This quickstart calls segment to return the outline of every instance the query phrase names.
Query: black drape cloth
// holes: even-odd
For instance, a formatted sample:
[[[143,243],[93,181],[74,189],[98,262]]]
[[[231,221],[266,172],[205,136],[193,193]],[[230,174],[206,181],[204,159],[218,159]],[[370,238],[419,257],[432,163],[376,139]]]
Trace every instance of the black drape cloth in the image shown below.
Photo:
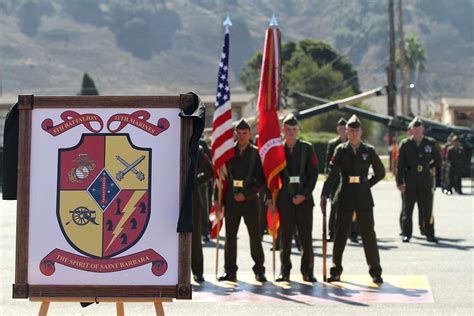
[[[2,166],[3,170],[3,175],[2,196],[3,200],[17,200],[17,181],[18,159],[18,148],[19,126],[19,117],[18,104],[15,104],[10,110],[6,118],[4,128],[4,135],[3,162]]]
[[[193,103],[182,111],[179,116],[183,118],[186,117],[193,119],[193,129],[191,138],[189,142],[188,152],[190,160],[189,168],[186,177],[186,181],[182,198],[180,211],[177,228],[177,232],[192,232],[192,192],[193,190],[198,161],[199,145],[199,140],[203,132],[205,124],[205,106],[199,96],[191,92],[193,96]]]

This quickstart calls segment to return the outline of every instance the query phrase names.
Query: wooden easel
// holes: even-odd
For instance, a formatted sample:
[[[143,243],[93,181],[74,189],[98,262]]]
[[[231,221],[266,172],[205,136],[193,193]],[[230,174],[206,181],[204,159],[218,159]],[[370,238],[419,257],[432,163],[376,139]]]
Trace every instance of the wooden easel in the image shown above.
[[[106,297],[102,297],[90,298],[92,297],[83,298],[49,297],[30,297],[30,301],[35,302],[41,302],[40,309],[38,315],[41,316],[47,316],[49,306],[51,302],[91,302],[95,303],[100,302],[112,302],[116,303],[117,312],[117,316],[124,316],[124,302],[153,302],[155,307],[155,311],[157,316],[165,316],[164,311],[162,303],[167,302],[172,302],[172,298],[128,298]]]
[[[179,170],[178,174],[179,184],[176,197],[180,202],[179,208],[168,210],[172,215],[181,210],[181,205],[185,194],[189,167],[191,163],[189,144],[193,134],[193,118],[186,113],[193,113],[198,103],[198,97],[192,93],[172,96],[43,96],[25,95],[19,96],[18,103],[19,119],[18,160],[18,192],[17,196],[15,282],[13,286],[12,297],[16,299],[28,298],[32,301],[41,303],[39,315],[47,315],[50,303],[55,302],[107,302],[116,304],[117,315],[124,315],[124,302],[149,302],[154,304],[157,315],[164,315],[162,302],[170,302],[174,299],[192,299],[192,289],[190,281],[191,253],[191,232],[179,231],[177,242],[162,244],[167,249],[177,249],[178,255],[176,260],[161,262],[160,258],[150,261],[152,274],[143,275],[145,270],[133,273],[139,278],[128,284],[122,284],[128,277],[117,283],[113,282],[107,285],[97,284],[93,273],[113,272],[120,276],[119,270],[88,270],[91,274],[79,284],[50,285],[43,276],[34,284],[29,284],[29,249],[35,249],[35,243],[29,243],[37,240],[29,226],[43,227],[43,222],[30,221],[37,210],[30,207],[35,191],[35,170],[30,162],[42,151],[33,151],[31,134],[48,132],[39,122],[33,122],[34,113],[44,113],[48,127],[69,122],[70,118],[66,120],[57,117],[57,112],[78,111],[82,113],[88,109],[101,109],[101,114],[92,114],[91,119],[109,120],[111,115],[121,114],[126,109],[126,115],[132,115],[128,109],[135,108],[152,113],[161,119],[169,120],[180,130],[179,145]],[[63,265],[64,263],[44,257],[39,268],[36,260],[34,273],[50,276],[55,272],[55,264]],[[143,131],[156,136],[162,132],[165,125],[150,123],[148,119],[140,118],[143,124],[151,129]],[[154,243],[148,244],[150,249],[136,248],[140,252],[148,250],[162,249],[161,241],[152,238]],[[53,243],[48,243],[44,250],[36,249],[42,256],[57,249]],[[70,265],[66,273],[79,273],[82,279],[84,272],[75,271],[81,268]],[[149,278],[161,277],[165,272],[167,277],[155,284],[149,284]],[[182,112],[180,123],[174,120],[178,117],[167,110]],[[61,232],[57,230],[54,234],[62,242]],[[103,135],[109,134],[102,124]],[[69,246],[60,251],[73,251]],[[78,127],[77,131],[82,130],[85,135],[90,133]],[[163,271],[169,264],[173,269]],[[57,155],[51,155],[41,159],[49,159]],[[48,215],[55,219],[55,212]],[[52,279],[61,281],[61,276]],[[54,114],[54,121],[48,118]],[[49,203],[55,203],[53,197]],[[84,124],[82,120],[75,123]],[[55,191],[55,186],[49,189]],[[127,269],[134,268],[128,265]],[[56,163],[52,161],[53,168]],[[162,145],[157,145],[156,150]],[[172,231],[173,237],[176,232]]]

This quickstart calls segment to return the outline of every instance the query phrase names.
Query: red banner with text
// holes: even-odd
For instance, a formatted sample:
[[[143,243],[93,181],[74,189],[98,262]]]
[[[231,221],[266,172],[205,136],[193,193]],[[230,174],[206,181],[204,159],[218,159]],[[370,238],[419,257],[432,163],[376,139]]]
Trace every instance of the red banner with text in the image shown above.
[[[117,258],[99,259],[81,256],[56,248],[40,261],[40,270],[44,275],[49,276],[55,272],[55,263],[67,266],[71,268],[87,271],[101,273],[106,273],[120,271],[135,268],[143,265],[150,264],[152,265],[151,270],[154,275],[159,276],[163,275],[166,271],[168,267],[166,260],[160,255],[152,249],[148,249],[137,253]]]

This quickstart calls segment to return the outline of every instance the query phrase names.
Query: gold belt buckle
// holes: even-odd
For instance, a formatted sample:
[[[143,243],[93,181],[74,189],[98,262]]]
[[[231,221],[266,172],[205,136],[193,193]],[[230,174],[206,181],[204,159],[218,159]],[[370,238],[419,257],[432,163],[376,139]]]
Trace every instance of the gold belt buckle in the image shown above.
[[[418,165],[417,168],[417,172],[422,172],[423,170],[423,166],[422,165]]]
[[[236,188],[243,188],[243,180],[233,180],[233,187]]]
[[[298,176],[290,176],[289,179],[289,183],[292,184],[296,184],[300,183],[300,177]]]
[[[354,184],[360,183],[360,176],[349,176],[349,183]]]

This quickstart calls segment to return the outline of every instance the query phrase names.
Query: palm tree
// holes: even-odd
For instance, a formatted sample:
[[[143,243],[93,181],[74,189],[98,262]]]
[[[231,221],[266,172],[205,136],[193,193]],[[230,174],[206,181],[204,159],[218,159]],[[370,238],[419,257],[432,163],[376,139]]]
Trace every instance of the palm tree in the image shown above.
[[[426,51],[422,43],[420,43],[415,35],[408,35],[405,39],[405,60],[409,75],[410,88],[416,87],[418,94],[418,114],[420,114],[419,90],[420,74],[425,68],[424,62],[426,61]],[[411,110],[411,90],[413,89],[408,89],[407,98],[407,106],[410,112]]]

